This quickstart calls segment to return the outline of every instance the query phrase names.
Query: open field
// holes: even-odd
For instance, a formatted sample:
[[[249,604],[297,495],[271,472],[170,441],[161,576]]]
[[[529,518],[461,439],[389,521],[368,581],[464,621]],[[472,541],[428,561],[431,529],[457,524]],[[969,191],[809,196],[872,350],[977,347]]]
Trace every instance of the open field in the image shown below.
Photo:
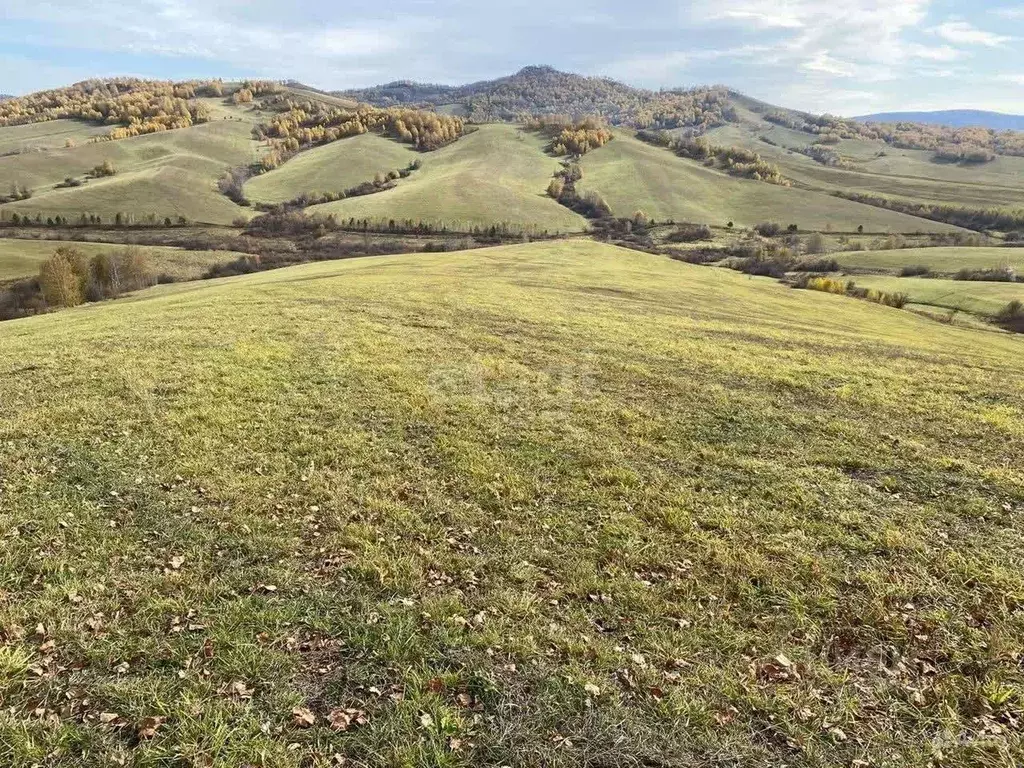
[[[953,275],[963,268],[978,269],[998,268],[1008,266],[1017,270],[1024,270],[1024,248],[986,247],[928,247],[891,250],[838,252],[828,255],[844,267],[884,272],[897,273],[904,267],[915,266],[925,266],[935,273]]]
[[[424,156],[409,146],[369,133],[333,142],[302,152],[275,170],[255,177],[245,184],[245,195],[255,202],[279,203],[291,200],[305,193],[318,192],[340,192],[374,179],[376,173],[404,169],[417,159],[423,160]]]
[[[9,239],[0,239],[0,282],[38,274],[40,263],[51,257],[58,247],[72,247],[89,257],[101,253],[110,253],[125,249],[126,245],[88,242]],[[135,246],[147,255],[152,268],[158,274],[166,274],[182,280],[199,278],[212,264],[230,261],[243,255],[229,251],[198,251],[172,247],[152,246]]]
[[[0,188],[13,184],[23,185],[33,190],[33,198],[0,206],[2,211],[47,217],[59,214],[75,220],[83,213],[99,215],[109,221],[118,213],[132,214],[141,220],[152,214],[159,219],[183,216],[191,221],[226,224],[236,218],[252,216],[251,210],[239,207],[218,192],[215,181],[229,168],[247,163],[255,157],[258,144],[250,137],[251,121],[222,119],[187,128],[113,141],[85,144],[74,147],[0,157]],[[67,177],[83,178],[89,170],[109,160],[117,171],[116,176],[89,180],[83,186],[63,189],[53,188]],[[0,128],[0,142],[7,131],[17,131],[21,128]]]
[[[0,324],[0,553],[0,763],[11,768],[192,765],[281,767],[362,766],[771,766],[928,765],[1013,765],[1024,760],[1019,730],[1024,644],[1024,357],[1021,337],[956,329],[895,309],[588,242],[557,242],[476,251],[324,263],[199,284],[163,286],[126,299]]]
[[[482,125],[479,130],[440,150],[416,154],[423,166],[391,190],[311,207],[309,213],[333,214],[340,218],[407,219],[453,224],[486,225],[504,222],[551,232],[582,231],[586,226],[586,220],[548,197],[544,192],[554,172],[560,167],[558,161],[543,152],[545,140],[514,125]]]
[[[18,153],[36,152],[65,147],[69,141],[77,144],[87,142],[90,138],[107,134],[111,130],[110,126],[92,124],[75,120],[55,120],[47,122],[0,128],[0,156]],[[6,194],[7,190],[0,187],[0,194]]]
[[[907,294],[913,303],[969,312],[985,316],[991,316],[997,313],[1011,301],[1016,299],[1024,302],[1024,283],[967,281],[927,278],[904,278],[868,275],[855,277],[855,282],[859,285],[889,292],[899,292]]]
[[[732,220],[737,226],[749,227],[766,220],[776,220],[786,224],[793,222],[807,230],[855,231],[861,224],[867,232],[916,232],[953,231],[949,226],[836,198],[829,195],[732,177],[690,160],[678,157],[666,149],[647,144],[618,129],[615,139],[605,146],[584,156],[581,162],[584,177],[577,187],[583,191],[596,191],[606,200],[616,216],[630,216],[638,209],[657,220],[675,220],[723,225]]]

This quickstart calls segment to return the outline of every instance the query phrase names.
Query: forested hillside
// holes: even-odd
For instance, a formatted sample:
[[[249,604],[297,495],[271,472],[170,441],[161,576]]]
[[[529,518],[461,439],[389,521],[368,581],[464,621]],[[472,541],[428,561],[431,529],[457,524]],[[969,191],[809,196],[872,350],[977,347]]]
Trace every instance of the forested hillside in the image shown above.
[[[576,117],[598,114],[612,122],[640,127],[674,128],[719,125],[737,118],[729,109],[730,92],[721,86],[658,92],[635,88],[607,78],[591,77],[561,72],[549,67],[530,66],[511,76],[457,87],[420,84],[408,81],[400,81],[380,86],[343,92],[338,94],[379,106],[406,105],[455,105],[464,116],[474,121],[522,121],[533,115],[563,113]]]

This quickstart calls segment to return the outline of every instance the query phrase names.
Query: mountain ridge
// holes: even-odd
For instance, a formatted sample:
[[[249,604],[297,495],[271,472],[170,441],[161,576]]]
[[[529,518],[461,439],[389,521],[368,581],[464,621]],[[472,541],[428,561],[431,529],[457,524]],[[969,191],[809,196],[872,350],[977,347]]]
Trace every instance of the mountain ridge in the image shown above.
[[[1020,115],[983,110],[963,109],[947,109],[949,110],[886,112],[857,116],[851,119],[862,122],[879,122],[883,123],[902,122],[911,122],[932,125],[941,125],[953,127],[981,127],[997,130],[1024,130],[1024,115]]]

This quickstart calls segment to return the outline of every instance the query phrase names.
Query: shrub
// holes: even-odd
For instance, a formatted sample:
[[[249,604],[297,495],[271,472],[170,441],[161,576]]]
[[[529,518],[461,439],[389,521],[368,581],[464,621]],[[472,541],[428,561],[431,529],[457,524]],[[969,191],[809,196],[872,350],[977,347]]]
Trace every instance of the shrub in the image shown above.
[[[839,271],[840,267],[837,261],[831,258],[819,258],[811,260],[805,260],[799,263],[796,267],[797,270],[805,272],[826,273]]]
[[[667,240],[670,242],[694,242],[713,239],[713,234],[711,228],[705,224],[697,225],[685,225],[669,234]]]
[[[980,269],[973,269],[965,267],[958,271],[955,276],[955,280],[972,281],[1001,282],[1017,282],[1017,276],[1015,270],[1009,266]]]
[[[775,237],[783,233],[783,229],[780,223],[774,222],[762,222],[754,226],[754,231],[764,237]]]
[[[828,249],[828,242],[824,235],[819,232],[815,232],[808,237],[805,242],[805,249],[808,254],[818,254],[825,253]]]
[[[907,277],[922,276],[930,274],[930,268],[925,265],[908,265],[901,268],[899,275],[901,277]]]
[[[809,279],[806,283],[807,289],[840,295],[846,294],[848,285],[845,281],[824,277],[815,277]]]

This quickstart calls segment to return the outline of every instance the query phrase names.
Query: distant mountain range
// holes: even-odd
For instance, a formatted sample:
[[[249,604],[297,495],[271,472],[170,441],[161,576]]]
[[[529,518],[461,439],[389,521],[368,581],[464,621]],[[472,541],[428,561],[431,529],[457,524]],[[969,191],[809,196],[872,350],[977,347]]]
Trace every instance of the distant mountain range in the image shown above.
[[[980,126],[996,130],[1024,130],[1024,115],[1015,115],[979,110],[942,110],[940,111],[896,112],[871,114],[852,118],[862,122],[909,122],[956,127]]]

